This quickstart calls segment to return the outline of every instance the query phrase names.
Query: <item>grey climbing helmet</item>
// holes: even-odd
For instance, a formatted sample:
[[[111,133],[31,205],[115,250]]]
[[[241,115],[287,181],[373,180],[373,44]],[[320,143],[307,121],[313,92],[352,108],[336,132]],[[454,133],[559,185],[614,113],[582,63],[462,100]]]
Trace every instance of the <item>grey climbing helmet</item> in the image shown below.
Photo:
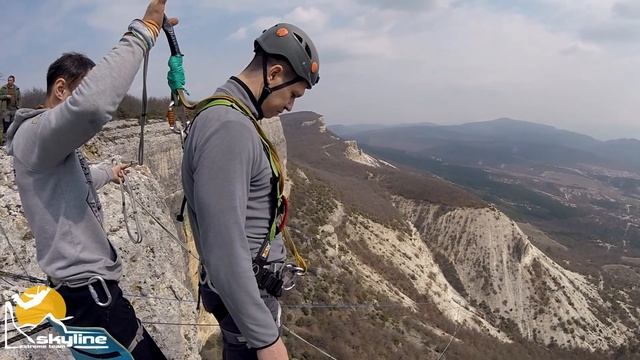
[[[310,89],[319,82],[319,57],[315,46],[307,34],[301,29],[294,25],[286,23],[280,23],[263,32],[254,42],[254,51],[258,52],[262,51],[267,54],[284,57],[290,64],[298,76],[307,82],[307,88]]]

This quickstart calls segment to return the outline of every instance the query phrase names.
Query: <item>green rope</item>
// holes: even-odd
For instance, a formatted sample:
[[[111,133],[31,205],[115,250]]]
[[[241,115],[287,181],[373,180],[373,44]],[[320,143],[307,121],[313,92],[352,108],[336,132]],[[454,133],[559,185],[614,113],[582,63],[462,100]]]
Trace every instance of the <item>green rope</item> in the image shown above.
[[[171,89],[172,93],[175,93],[177,90],[182,89],[186,91],[185,88],[186,81],[184,72],[183,63],[183,55],[174,55],[169,58],[168,64],[169,66],[169,71],[167,75],[168,84]]]

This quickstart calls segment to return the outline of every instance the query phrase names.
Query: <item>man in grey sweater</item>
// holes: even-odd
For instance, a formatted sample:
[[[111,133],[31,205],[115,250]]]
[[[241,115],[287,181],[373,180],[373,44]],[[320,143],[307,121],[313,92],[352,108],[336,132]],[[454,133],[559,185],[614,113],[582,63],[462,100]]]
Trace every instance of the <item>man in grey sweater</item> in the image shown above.
[[[258,284],[255,259],[268,239],[271,245],[264,267],[275,269],[284,261],[286,254],[281,233],[272,239],[268,238],[274,217],[277,180],[271,165],[273,158],[266,149],[250,117],[258,119],[275,116],[293,107],[295,99],[300,97],[318,81],[319,60],[314,44],[302,30],[290,24],[278,24],[261,35],[254,43],[255,57],[237,77],[232,77],[215,92],[233,98],[240,106],[212,106],[199,113],[193,122],[185,144],[182,168],[182,179],[192,229],[202,264],[200,292],[205,309],[217,318],[223,333],[223,358],[228,359],[287,359],[287,351],[280,337],[280,306],[272,291]]]
[[[19,109],[7,135],[7,150],[14,158],[15,177],[25,214],[35,236],[38,263],[66,302],[67,316],[73,317],[66,325],[81,327],[103,327],[137,359],[164,359],[163,354],[138,320],[128,300],[124,298],[118,284],[123,266],[104,230],[102,209],[96,190],[111,180],[118,181],[118,174],[124,167],[89,167],[79,148],[100,131],[112,117],[129,88],[141,64],[144,54],[152,48],[163,20],[166,0],[152,0],[142,20],[134,20],[121,40],[97,66],[82,54],[67,53],[50,65],[47,75],[47,98],[44,110]]]

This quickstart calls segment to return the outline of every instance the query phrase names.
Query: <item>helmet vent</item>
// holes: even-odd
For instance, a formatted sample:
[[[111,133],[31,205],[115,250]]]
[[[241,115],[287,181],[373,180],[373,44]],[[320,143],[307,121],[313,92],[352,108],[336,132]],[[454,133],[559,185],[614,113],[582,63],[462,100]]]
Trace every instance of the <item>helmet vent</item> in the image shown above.
[[[312,56],[311,50],[308,44],[305,44],[305,50],[310,59],[314,58]]]
[[[294,35],[298,41],[302,44],[304,43],[304,42],[303,38],[299,35],[300,34],[294,33]]]

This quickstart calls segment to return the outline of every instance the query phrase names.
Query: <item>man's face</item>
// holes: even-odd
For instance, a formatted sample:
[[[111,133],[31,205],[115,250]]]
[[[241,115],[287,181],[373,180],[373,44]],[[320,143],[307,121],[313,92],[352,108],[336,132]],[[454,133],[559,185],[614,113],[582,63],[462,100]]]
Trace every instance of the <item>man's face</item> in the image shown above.
[[[7,81],[7,85],[10,87],[12,87],[13,86],[15,82],[15,78],[13,77],[9,77]]]
[[[262,105],[262,110],[265,118],[277,116],[286,110],[291,111],[294,105],[296,99],[303,96],[306,90],[307,83],[302,80],[282,89],[276,91],[270,94]],[[276,86],[276,84],[271,86]]]

